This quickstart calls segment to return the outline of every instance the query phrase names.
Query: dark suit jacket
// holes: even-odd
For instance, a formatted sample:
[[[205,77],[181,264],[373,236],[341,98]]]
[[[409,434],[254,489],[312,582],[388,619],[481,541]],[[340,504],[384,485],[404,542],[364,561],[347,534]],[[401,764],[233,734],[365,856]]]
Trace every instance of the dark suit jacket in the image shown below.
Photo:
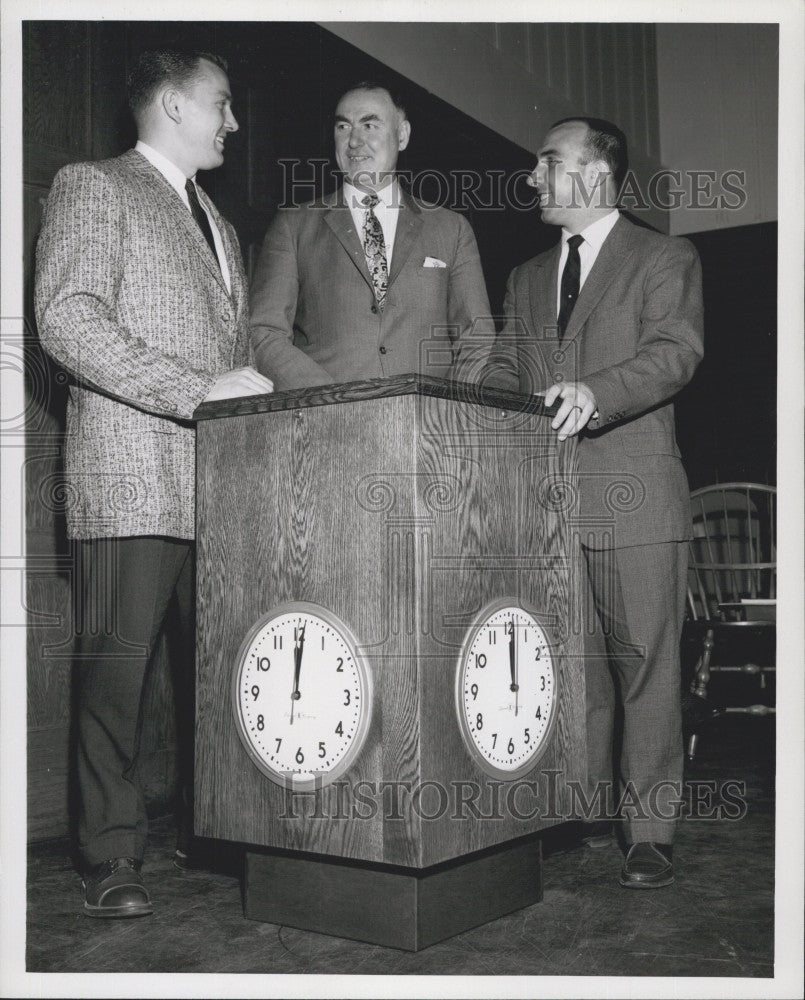
[[[488,343],[494,332],[475,236],[466,220],[455,212],[421,203],[404,193],[398,221],[384,312],[378,310],[361,243],[341,190],[324,200],[278,211],[267,233],[251,287],[251,326],[255,365],[280,390],[416,372],[439,376],[457,375],[453,363],[468,363],[471,345]],[[445,267],[423,267],[426,256],[442,261]]]
[[[77,381],[70,387],[65,454],[67,524],[70,537],[161,535],[192,539],[195,532],[195,432],[189,420],[219,374],[249,363],[247,292],[239,244],[234,230],[202,193],[220,231],[231,275],[231,293],[227,290],[218,264],[190,212],[164,176],[139,152],[132,150],[112,160],[68,165],[57,173],[48,198],[37,250],[36,309],[39,334],[44,347]]]
[[[578,437],[579,501],[574,508],[585,538],[588,530],[595,545],[622,546],[686,539],[690,531],[688,485],[675,438],[673,397],[690,379],[703,355],[703,319],[700,264],[695,249],[687,240],[669,237],[637,227],[621,216],[609,234],[581,290],[562,343],[557,345],[556,312],[559,246],[515,268],[509,279],[505,304],[507,322],[490,360],[488,382],[528,393],[543,391],[556,380],[584,381],[594,393],[599,414]]]

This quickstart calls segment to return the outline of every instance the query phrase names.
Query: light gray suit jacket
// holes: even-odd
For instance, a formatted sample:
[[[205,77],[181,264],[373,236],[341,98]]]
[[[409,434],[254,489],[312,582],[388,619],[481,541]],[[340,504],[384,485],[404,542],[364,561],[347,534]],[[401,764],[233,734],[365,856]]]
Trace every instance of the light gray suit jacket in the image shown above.
[[[256,367],[281,390],[417,372],[443,377],[471,376],[480,370],[494,332],[476,241],[471,228],[463,217],[446,209],[427,205],[403,193],[400,208],[384,311],[378,310],[360,239],[341,190],[324,200],[278,211],[267,232],[251,288],[252,340]],[[442,262],[444,267],[423,267],[427,256]]]
[[[673,397],[688,383],[703,355],[703,316],[700,263],[692,243],[641,228],[621,217],[607,237],[581,290],[561,344],[557,344],[556,302],[560,245],[515,268],[509,279],[505,303],[506,323],[490,359],[487,382],[527,393],[543,391],[556,381],[583,381],[593,390],[599,413],[578,438],[579,494],[572,511],[591,542],[610,548],[686,539],[690,531],[688,485],[675,438]]]
[[[153,535],[193,538],[195,526],[195,431],[189,419],[220,373],[249,363],[246,281],[236,233],[205,198],[222,236],[230,271],[231,294],[227,291],[219,267],[197,224],[175,190],[141,154],[132,150],[113,160],[69,165],[58,172],[48,198],[38,247],[35,297],[39,335],[45,348],[76,380],[69,390],[65,459],[67,527],[71,538]]]

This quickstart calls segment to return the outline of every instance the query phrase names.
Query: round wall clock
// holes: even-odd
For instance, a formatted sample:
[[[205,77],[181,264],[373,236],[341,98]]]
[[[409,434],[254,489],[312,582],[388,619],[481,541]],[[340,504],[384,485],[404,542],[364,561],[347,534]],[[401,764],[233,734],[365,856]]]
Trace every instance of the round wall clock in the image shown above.
[[[535,615],[510,598],[491,603],[483,610],[480,620],[468,633],[457,665],[455,694],[457,712],[463,740],[471,756],[487,774],[507,780],[521,776],[533,768],[546,748],[557,708],[556,674],[549,639]]]
[[[233,674],[233,708],[239,735],[254,764],[269,778],[296,791],[310,790],[331,782],[346,771],[360,751],[369,726],[372,699],[371,676],[350,629],[326,608],[306,602],[290,602],[273,609],[253,626],[241,647]]]

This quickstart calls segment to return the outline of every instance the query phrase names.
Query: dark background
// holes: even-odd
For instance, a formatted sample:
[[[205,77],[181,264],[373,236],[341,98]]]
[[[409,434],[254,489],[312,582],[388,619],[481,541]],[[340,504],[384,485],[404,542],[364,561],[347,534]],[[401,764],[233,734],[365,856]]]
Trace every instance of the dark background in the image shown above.
[[[482,207],[492,196],[488,185],[462,206],[435,177],[473,171],[483,177],[523,175],[508,187],[509,199],[526,206],[533,199],[523,177],[534,165],[534,156],[313,23],[214,23],[30,22],[24,25],[24,170],[26,309],[32,335],[26,344],[26,497],[29,631],[28,664],[29,838],[37,839],[66,833],[69,819],[68,778],[73,617],[69,598],[72,566],[58,487],[64,427],[65,379],[40,350],[35,337],[32,303],[34,251],[43,203],[55,172],[66,163],[117,155],[134,144],[134,126],[125,107],[125,78],[133,59],[143,48],[175,44],[213,50],[229,59],[235,113],[242,129],[228,139],[226,165],[200,179],[226,217],[236,225],[249,271],[253,268],[265,230],[278,204],[294,195],[282,160],[298,160],[297,176],[310,181],[301,201],[335,187],[335,176],[320,163],[332,159],[332,114],[339,95],[356,80],[375,79],[400,93],[413,126],[412,141],[400,158],[400,170],[431,181],[414,185],[416,193],[464,211],[476,233],[493,311],[500,313],[507,276],[513,267],[555,243],[559,230],[540,224],[537,212],[492,198],[494,207]],[[677,402],[678,437],[692,488],[718,481],[749,480],[774,484],[776,455],[776,223],[694,234],[703,265],[706,318],[706,358]],[[175,736],[165,652],[162,648],[144,696],[151,705],[138,768],[153,812],[163,812],[175,786]]]

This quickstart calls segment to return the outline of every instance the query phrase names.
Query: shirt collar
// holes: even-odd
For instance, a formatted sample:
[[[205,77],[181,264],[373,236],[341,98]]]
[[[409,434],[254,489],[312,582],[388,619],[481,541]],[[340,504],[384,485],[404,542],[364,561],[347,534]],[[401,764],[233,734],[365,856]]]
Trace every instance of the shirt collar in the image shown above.
[[[135,146],[135,150],[142,154],[166,179],[183,198],[185,197],[185,186],[188,179],[182,170],[162,154],[139,139]]]
[[[391,182],[375,192],[380,203],[387,208],[399,208],[401,195],[398,181],[396,177]],[[343,185],[344,199],[348,207],[353,208],[358,207],[363,208],[362,199],[369,193],[359,189],[349,182],[345,180]]]
[[[584,241],[597,253],[619,218],[619,213],[617,209],[613,209],[610,213],[591,224],[579,234],[583,237]],[[563,227],[562,234],[562,238],[565,244],[572,234]]]

